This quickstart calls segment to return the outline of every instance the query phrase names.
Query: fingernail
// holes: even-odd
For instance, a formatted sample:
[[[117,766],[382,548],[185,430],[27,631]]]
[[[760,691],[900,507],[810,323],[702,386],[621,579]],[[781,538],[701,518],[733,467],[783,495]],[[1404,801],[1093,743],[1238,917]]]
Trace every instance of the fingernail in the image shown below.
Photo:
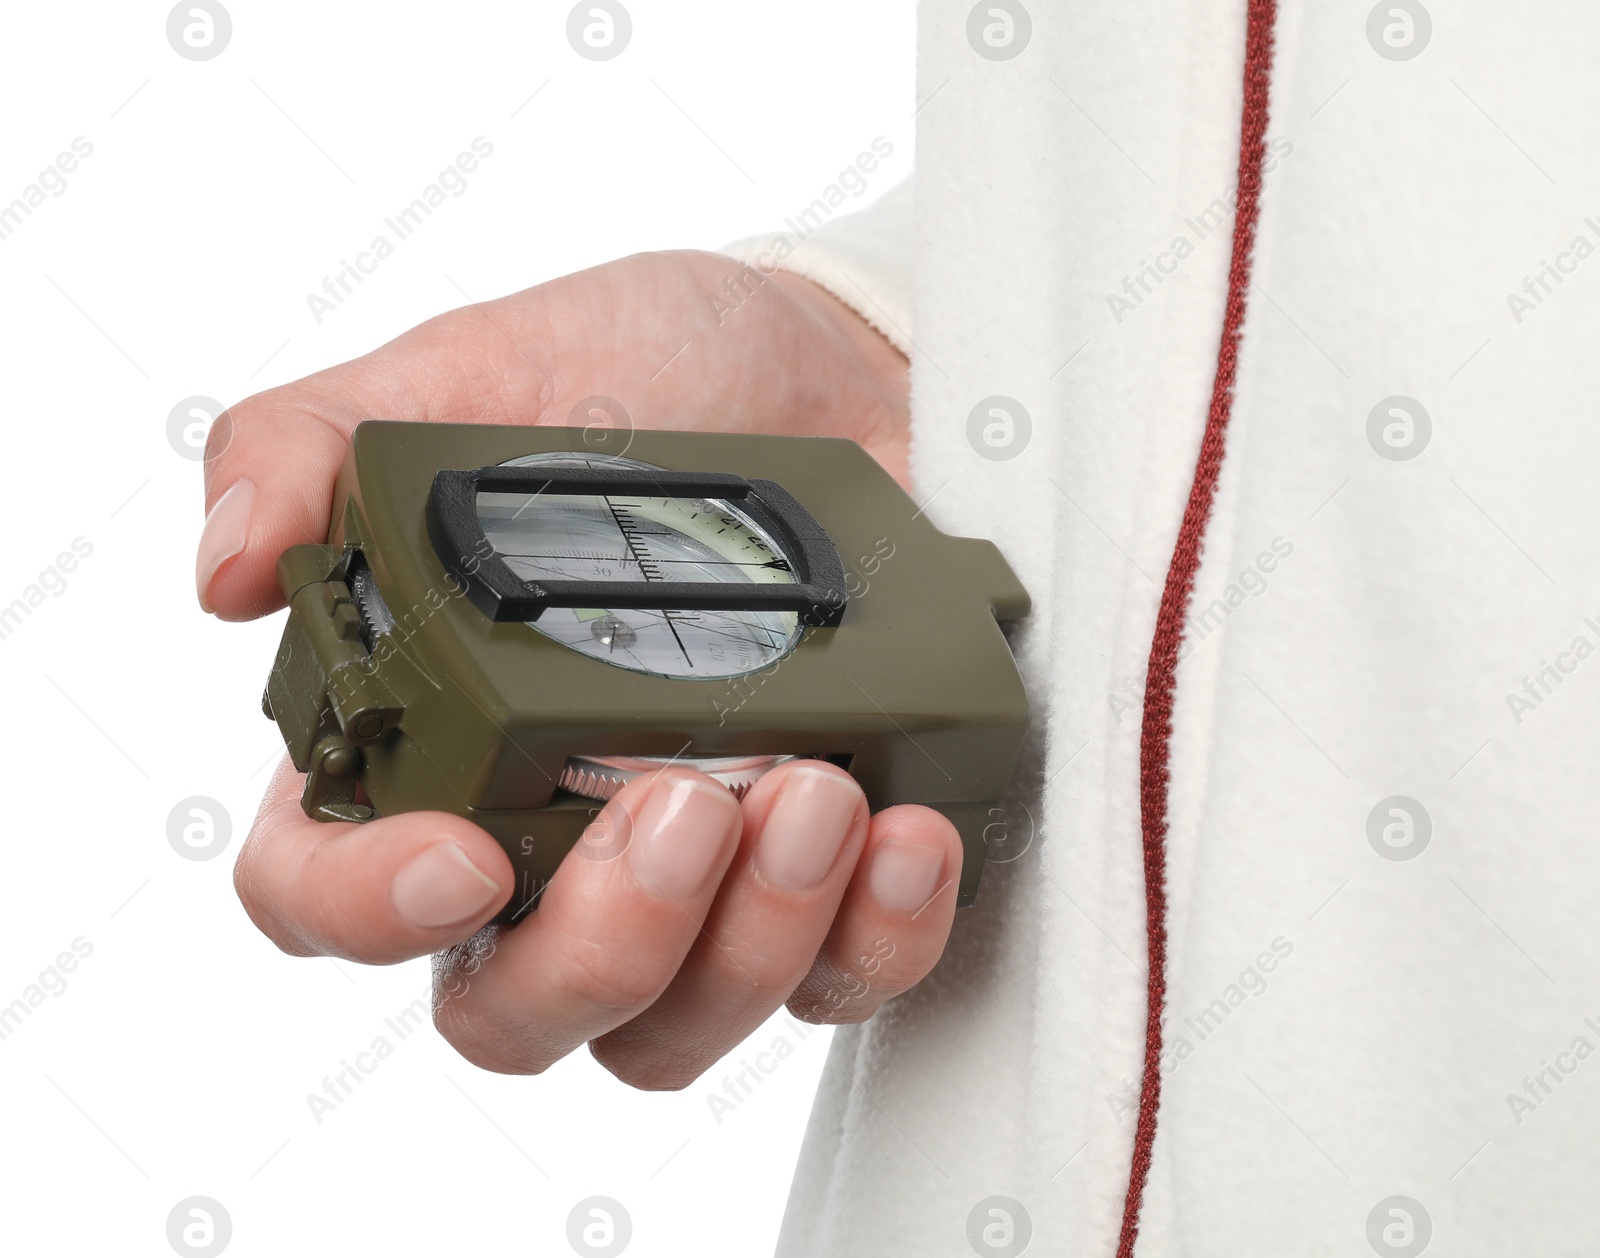
[[[242,551],[246,544],[256,488],[250,479],[241,477],[216,502],[208,513],[198,546],[196,564],[196,589],[201,608],[208,613],[212,610],[207,597],[210,584],[217,571],[225,561]]]
[[[642,805],[634,827],[635,839],[628,851],[634,874],[643,885],[656,887],[670,897],[692,896],[703,890],[727,852],[741,817],[738,803],[729,791],[717,784],[682,778],[659,779]]]
[[[398,871],[391,885],[391,900],[398,914],[414,927],[435,928],[462,921],[478,913],[502,894],[498,885],[475,866],[460,845],[451,840],[436,844],[414,857]]]
[[[765,880],[780,888],[793,891],[806,891],[820,884],[834,865],[863,796],[853,781],[821,769],[791,769],[763,827],[756,853],[757,869]]]
[[[874,856],[868,883],[873,895],[882,906],[893,911],[906,912],[918,911],[928,903],[937,890],[943,864],[943,854],[935,849],[913,844],[890,841],[879,847]]]

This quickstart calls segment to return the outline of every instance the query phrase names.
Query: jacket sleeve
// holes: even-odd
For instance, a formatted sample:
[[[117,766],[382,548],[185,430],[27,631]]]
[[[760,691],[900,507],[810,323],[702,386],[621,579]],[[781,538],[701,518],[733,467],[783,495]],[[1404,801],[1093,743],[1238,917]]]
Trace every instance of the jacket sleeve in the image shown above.
[[[786,219],[783,228],[733,241],[717,251],[744,262],[764,275],[782,269],[817,283],[857,312],[909,358],[912,348],[912,315],[913,179],[908,178],[859,211],[814,222],[816,203],[799,216]]]

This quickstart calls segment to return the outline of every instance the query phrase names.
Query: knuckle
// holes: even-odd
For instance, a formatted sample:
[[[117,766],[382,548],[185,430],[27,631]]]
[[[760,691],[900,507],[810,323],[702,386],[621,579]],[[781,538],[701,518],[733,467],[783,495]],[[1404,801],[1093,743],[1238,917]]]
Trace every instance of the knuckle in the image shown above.
[[[432,1013],[434,1026],[440,1035],[462,1057],[475,1066],[494,1073],[510,1075],[540,1075],[564,1054],[549,1051],[527,1023],[502,1015],[468,1011],[461,999],[441,995],[436,987]]]
[[[435,1024],[441,1035],[464,1060],[483,1070],[502,1075],[536,1076],[543,1073],[555,1060],[526,1051],[518,1051],[514,1045],[487,1040],[477,1035],[463,1032],[459,1025],[443,1026],[436,1017]]]
[[[833,1008],[815,1003],[799,1005],[792,1000],[787,1008],[797,1020],[813,1025],[824,1026],[838,1026],[864,1023],[872,1017],[880,1006],[876,1003],[864,1005],[848,1004],[839,1008]]]
[[[889,973],[886,967],[880,967],[869,977],[827,955],[819,957],[785,1003],[789,1011],[799,1020],[821,1025],[837,1025],[867,1021],[883,1002],[911,985],[916,980],[898,981],[899,976]]]
[[[815,1002],[809,1001],[797,994],[790,997],[785,1006],[788,1012],[798,1021],[813,1025],[832,1025],[825,1015],[826,1011],[815,1006]]]
[[[589,1044],[591,1054],[598,1063],[622,1083],[641,1091],[682,1091],[700,1078],[709,1063],[677,1054],[660,1055],[637,1051],[631,1046],[609,1042],[603,1037]]]
[[[827,1001],[797,995],[786,1002],[786,1009],[797,1021],[816,1026],[833,1026],[864,1022],[870,1018],[877,1008],[876,1004],[861,1006],[848,1002],[836,1007]]]

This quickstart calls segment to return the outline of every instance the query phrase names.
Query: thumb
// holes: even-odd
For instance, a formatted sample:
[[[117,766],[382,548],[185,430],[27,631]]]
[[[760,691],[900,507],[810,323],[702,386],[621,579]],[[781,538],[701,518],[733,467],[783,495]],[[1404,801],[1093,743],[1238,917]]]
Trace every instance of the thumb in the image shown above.
[[[246,399],[219,415],[208,436],[205,466],[207,516],[196,554],[196,592],[202,608],[228,621],[260,617],[284,605],[274,572],[278,555],[291,545],[327,541],[334,484],[355,426],[367,418],[425,421],[535,421],[544,409],[546,376],[529,366],[518,344],[526,330],[507,323],[515,314],[471,308],[440,316],[363,357]],[[491,319],[506,335],[480,335],[475,326]]]

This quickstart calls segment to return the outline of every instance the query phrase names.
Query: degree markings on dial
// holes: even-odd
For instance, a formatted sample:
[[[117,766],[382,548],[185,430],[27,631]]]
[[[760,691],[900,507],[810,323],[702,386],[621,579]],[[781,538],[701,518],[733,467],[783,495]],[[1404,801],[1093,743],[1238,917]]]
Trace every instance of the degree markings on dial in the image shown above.
[[[496,549],[508,558],[556,561],[578,561],[589,560],[639,566],[645,580],[666,579],[664,574],[650,572],[650,567],[669,564],[705,567],[728,566],[788,572],[792,572],[791,566],[779,557],[746,561],[708,558],[670,559],[655,555],[648,545],[637,540],[646,537],[667,537],[690,541],[691,537],[671,527],[655,530],[642,528],[634,512],[649,507],[649,502],[609,496],[597,496],[635,558],[630,560],[627,556],[586,554],[581,546],[574,547],[576,554],[558,554],[513,550],[495,540]],[[725,516],[718,516],[724,524],[712,536],[723,537],[738,526]],[[756,547],[770,555],[770,549],[753,536],[745,536],[745,549]],[[507,523],[516,520],[532,502],[526,498]],[[659,501],[663,509],[669,507],[674,499],[662,497]],[[687,522],[695,521],[703,514],[693,510]]]
[[[539,552],[524,552],[507,550],[496,546],[497,552],[506,558],[545,560],[599,561],[627,565],[637,563],[627,555],[552,554]],[[684,564],[698,566],[730,566],[773,569],[783,571],[791,571],[789,565],[779,558],[763,561],[742,561],[689,558],[685,559],[654,559],[654,564]]]
[[[634,556],[639,565],[641,574],[647,582],[653,580],[664,580],[663,576],[637,543],[628,526],[632,519],[624,507],[620,507],[608,496],[604,500],[614,519],[628,549]],[[685,661],[686,665],[692,672],[695,666],[679,634],[670,612],[664,618]]]

